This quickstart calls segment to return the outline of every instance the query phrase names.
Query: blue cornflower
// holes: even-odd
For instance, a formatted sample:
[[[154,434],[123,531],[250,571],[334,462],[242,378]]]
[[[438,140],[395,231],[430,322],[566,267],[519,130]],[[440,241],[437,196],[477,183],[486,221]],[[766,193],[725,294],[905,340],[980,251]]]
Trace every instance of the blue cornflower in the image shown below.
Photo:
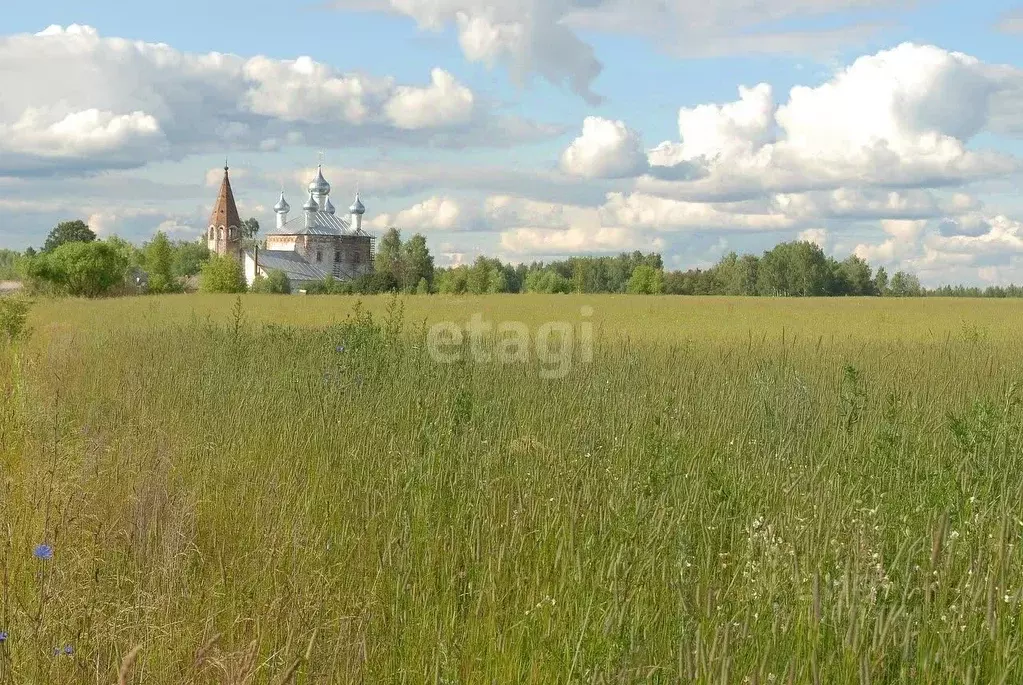
[[[335,348],[337,353],[343,353],[345,349],[345,347],[342,343],[341,345],[339,345]]]
[[[65,646],[63,650],[64,654],[68,655],[72,655],[74,650],[72,645],[69,644]]]
[[[51,560],[53,556],[53,547],[45,542],[36,546],[33,553],[36,558],[46,561]]]
[[[2,644],[6,642],[8,638],[8,633],[5,631],[0,631],[0,644]]]

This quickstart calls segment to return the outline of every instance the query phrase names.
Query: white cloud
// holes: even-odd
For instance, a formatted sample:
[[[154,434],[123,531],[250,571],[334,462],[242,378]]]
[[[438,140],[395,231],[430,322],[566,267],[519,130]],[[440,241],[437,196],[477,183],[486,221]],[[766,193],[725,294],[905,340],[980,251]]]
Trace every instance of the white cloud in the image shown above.
[[[69,113],[63,116],[50,111],[30,107],[24,110],[20,118],[12,124],[6,125],[0,121],[0,147],[9,152],[46,157],[71,157],[114,153],[136,145],[163,144],[163,135],[159,124],[154,117],[141,111],[118,115],[112,112],[90,109]]]
[[[585,253],[616,252],[636,250],[651,251],[661,250],[665,242],[659,238],[649,239],[638,233],[622,227],[573,227],[564,229],[520,228],[501,233],[501,247],[514,255],[536,255],[551,256],[574,255]]]
[[[398,87],[385,106],[385,110],[390,120],[400,129],[418,129],[456,125],[468,122],[472,117],[474,105],[474,96],[471,90],[457,82],[453,76],[444,70],[434,68],[431,73],[431,86],[424,88],[409,86]]]
[[[896,8],[908,2],[885,0],[763,0],[752,4],[749,0],[718,0],[714,2],[695,2],[691,0],[333,0],[333,6],[342,9],[386,11],[411,17],[423,30],[440,31],[449,26],[455,27],[462,52],[469,60],[489,64],[507,63],[515,77],[521,80],[534,73],[557,85],[565,84],[591,103],[599,99],[590,88],[602,69],[591,45],[580,38],[581,33],[597,32],[638,36],[656,41],[667,51],[693,55],[736,53],[800,53],[829,51],[850,40],[860,41],[878,26],[861,23],[844,15],[849,10],[869,8]],[[779,32],[774,28],[782,20],[833,14],[846,21],[834,30],[818,32]]]
[[[828,241],[828,231],[823,228],[810,228],[799,233],[798,240],[816,244],[823,249],[827,247]]]
[[[723,105],[705,105],[679,110],[681,143],[665,142],[650,152],[651,173],[639,180],[636,188],[649,193],[694,200],[751,196],[768,191],[788,193],[819,189],[878,186],[896,188],[950,185],[1005,174],[1020,168],[1019,161],[1001,153],[969,150],[967,143],[981,131],[1008,132],[1023,129],[1023,70],[984,64],[972,57],[934,47],[908,44],[860,58],[822,85],[793,87],[787,102],[776,108],[766,83],[751,89],[740,88],[740,100]],[[671,177],[672,166],[696,162],[700,168],[699,174],[688,168],[676,178]]]
[[[64,28],[53,26],[38,34],[0,37],[0,176],[47,171],[67,172],[139,166],[151,161],[183,158],[187,155],[230,148],[273,150],[286,145],[314,144],[321,146],[392,144],[427,145],[458,148],[475,145],[502,145],[549,136],[556,131],[510,117],[500,117],[479,106],[473,93],[444,70],[433,69],[428,86],[397,85],[392,78],[344,72],[306,57],[286,60],[215,53],[201,54],[178,51],[169,45],[103,37],[92,27],[74,25]]]
[[[385,214],[377,216],[369,223],[373,226],[382,229],[393,226],[403,231],[408,232],[427,230],[453,230],[469,228],[466,224],[468,219],[457,201],[451,198],[435,196],[428,199],[396,214]]]
[[[209,188],[219,188],[223,181],[224,175],[224,171],[223,167],[215,167],[208,170],[205,175],[205,186]],[[249,169],[237,167],[230,167],[230,178],[233,185],[237,185],[237,181],[250,178],[251,174]]]
[[[747,213],[740,207],[678,201],[639,193],[628,194],[612,193],[600,211],[606,224],[647,228],[664,231],[685,229],[720,230],[779,230],[793,227],[795,222],[792,218],[779,212]]]
[[[767,84],[760,84],[753,88],[739,87],[740,100],[723,105],[707,104],[691,108],[682,108],[679,113],[678,124],[682,141],[678,156],[683,162],[702,158],[712,161],[723,158],[730,159],[742,155],[753,155],[765,145],[774,141],[775,111],[772,88]]]
[[[586,178],[614,178],[634,176],[647,168],[647,161],[639,136],[622,122],[591,116],[584,120],[582,133],[564,152],[561,159],[561,165],[566,173]]]

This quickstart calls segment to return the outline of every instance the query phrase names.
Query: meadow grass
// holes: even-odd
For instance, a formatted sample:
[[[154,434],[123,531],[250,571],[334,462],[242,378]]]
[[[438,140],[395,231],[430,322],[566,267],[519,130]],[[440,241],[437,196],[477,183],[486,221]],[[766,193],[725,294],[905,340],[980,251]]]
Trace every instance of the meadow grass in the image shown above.
[[[596,296],[412,297],[405,300],[344,298],[181,296],[137,299],[38,302],[30,339],[0,348],[1,602],[0,682],[115,682],[124,664],[123,682],[210,683],[444,682],[449,683],[643,682],[960,683],[1020,682],[1023,509],[1023,343],[1017,302],[950,300],[794,300]],[[437,364],[424,343],[427,324],[481,313],[491,321],[578,321],[582,306],[592,307],[595,339],[592,363],[574,362],[564,379],[542,379],[540,360],[511,366],[474,360]],[[42,542],[54,549],[49,561],[32,555]]]

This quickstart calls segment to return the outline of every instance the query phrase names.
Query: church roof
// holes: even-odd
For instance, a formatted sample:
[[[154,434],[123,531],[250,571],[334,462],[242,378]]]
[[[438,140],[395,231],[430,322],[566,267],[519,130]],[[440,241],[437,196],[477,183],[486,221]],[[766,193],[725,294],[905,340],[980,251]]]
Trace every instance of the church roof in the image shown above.
[[[325,279],[332,272],[304,259],[301,254],[291,251],[259,250],[256,256],[260,270],[268,272],[274,270],[283,271],[291,281],[309,281]],[[247,254],[251,257],[253,254],[250,250]]]
[[[351,234],[349,219],[323,211],[312,212],[312,219],[307,226],[305,213],[298,215],[286,222],[283,228],[278,229],[269,235],[287,236],[298,235],[339,236]]]
[[[229,178],[228,167],[225,165],[223,181],[209,221],[209,226],[238,227],[242,226]]]

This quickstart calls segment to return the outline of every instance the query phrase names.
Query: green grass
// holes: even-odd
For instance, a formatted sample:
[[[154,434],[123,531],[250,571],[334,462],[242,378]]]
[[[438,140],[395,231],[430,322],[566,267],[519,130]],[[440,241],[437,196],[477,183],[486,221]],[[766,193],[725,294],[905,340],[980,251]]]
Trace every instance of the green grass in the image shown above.
[[[178,297],[37,303],[32,338],[0,351],[0,522],[0,629],[10,636],[0,648],[0,682],[114,682],[129,650],[141,647],[125,682],[297,682],[800,682],[1021,682],[1020,601],[1023,597],[1023,451],[1021,306],[1012,301],[692,299],[602,296],[419,297],[406,299],[403,323],[386,298],[371,298],[353,319],[353,298],[242,297],[240,316],[233,297]],[[428,356],[422,322],[465,321],[475,311],[494,321],[578,321],[581,306],[593,306],[596,344],[592,364],[575,363],[563,379],[542,379],[537,359],[524,366],[476,362],[438,364]],[[52,561],[35,560],[31,550],[43,540],[55,547]],[[67,643],[75,654],[53,657]]]

